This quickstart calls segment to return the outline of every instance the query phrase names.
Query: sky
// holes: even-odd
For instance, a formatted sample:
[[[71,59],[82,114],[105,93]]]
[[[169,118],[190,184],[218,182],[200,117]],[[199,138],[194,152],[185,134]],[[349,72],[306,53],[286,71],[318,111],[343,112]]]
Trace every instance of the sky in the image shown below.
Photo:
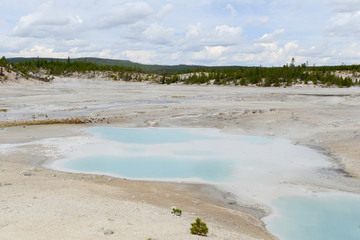
[[[266,66],[281,66],[290,62],[293,57],[296,65],[304,63],[317,66],[322,65],[360,64],[360,0],[202,0],[147,0],[143,1],[113,0],[13,0],[9,1],[1,0],[0,15],[0,56],[11,57],[53,57],[58,58],[95,57],[128,60],[146,64],[195,64],[212,66],[219,65]]]

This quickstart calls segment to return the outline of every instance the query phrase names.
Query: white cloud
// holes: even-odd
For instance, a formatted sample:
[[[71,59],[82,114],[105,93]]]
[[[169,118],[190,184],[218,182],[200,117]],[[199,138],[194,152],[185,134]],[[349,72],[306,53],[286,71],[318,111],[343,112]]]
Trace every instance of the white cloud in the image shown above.
[[[360,44],[357,42],[350,42],[347,46],[341,49],[340,50],[337,54],[338,59],[345,59],[347,62],[351,62],[355,64],[360,64]]]
[[[254,65],[262,65],[267,66],[282,65],[289,62],[293,56],[296,59],[301,59],[302,55],[301,54],[302,50],[299,45],[297,41],[291,41],[285,43],[281,45],[277,42],[265,43],[254,43],[253,47],[257,51],[250,52],[244,51],[240,51],[233,55],[233,60],[239,62],[240,64],[246,62],[251,63]]]
[[[270,20],[268,16],[264,16],[266,17],[262,17],[258,19],[258,24],[260,25],[264,25],[268,24]]]
[[[13,36],[23,37],[46,38],[46,37],[61,38],[72,38],[81,27],[83,22],[80,16],[76,15],[57,14],[52,11],[53,2],[50,1],[40,6],[37,12],[32,13],[25,16],[21,17],[13,30]]]
[[[264,17],[251,17],[244,23],[248,26],[261,26],[269,24],[270,20],[271,19],[267,16],[262,16]]]
[[[281,35],[285,33],[286,32],[285,29],[278,29],[273,32],[274,33],[265,34],[259,39],[254,40],[253,42],[260,43],[270,43],[278,40],[279,35]]]
[[[150,43],[159,44],[168,44],[172,42],[173,34],[174,30],[169,28],[167,28],[162,25],[156,24],[152,24],[144,31],[144,35]]]
[[[7,23],[4,19],[0,19],[0,26],[4,26],[8,24]]]
[[[262,5],[264,4],[266,0],[235,0],[237,1],[233,1],[240,5]]]
[[[328,33],[333,36],[347,36],[354,37],[358,38],[360,34],[360,9],[359,11],[351,12],[344,12],[338,13],[334,16],[330,18],[328,27],[327,28]]]
[[[19,52],[20,51],[29,45],[29,40],[27,39],[20,38],[20,39],[12,37],[4,36],[0,36],[0,52],[4,52],[1,54],[0,55],[2,56],[7,55],[3,53]]]
[[[136,22],[138,23],[130,24],[125,28],[123,29],[122,34],[123,37],[133,40],[140,40],[144,38],[143,33],[148,27],[148,25],[144,22]]]
[[[240,27],[230,27],[227,25],[223,25],[219,26],[216,26],[215,31],[217,36],[219,37],[232,38],[236,38],[240,37],[240,36],[242,32],[242,28]]]
[[[241,27],[231,27],[227,25],[221,25],[209,30],[207,29],[203,29],[201,25],[198,24],[190,26],[188,32],[187,32],[185,41],[188,46],[198,47],[209,46],[231,46],[239,44],[242,40],[242,35],[241,35],[243,31]]]
[[[68,52],[55,52],[53,48],[48,48],[44,46],[37,45],[32,48],[28,50],[29,49],[25,49],[21,51],[20,50],[19,56],[24,57],[39,57],[37,56],[45,57],[64,58],[65,58],[69,56]]]
[[[175,7],[171,4],[166,4],[157,14],[156,16],[161,19],[162,18],[169,14],[174,8]]]
[[[195,52],[193,55],[194,59],[199,60],[207,60],[207,61],[211,60],[213,61],[221,57],[223,53],[227,52],[230,48],[231,47],[215,46],[205,46],[204,49],[198,52]]]
[[[195,25],[190,25],[186,34],[186,37],[189,38],[195,38],[199,37],[199,36],[201,32],[201,24],[199,23]]]
[[[285,44],[284,49],[286,52],[290,52],[298,49],[299,47],[298,41],[294,40],[296,41],[292,41]]]
[[[99,54],[99,57],[102,58],[110,58],[114,55],[113,54],[111,49],[106,49],[102,50]]]
[[[31,1],[13,0],[4,2],[0,10],[0,56],[52,56],[73,57],[86,56],[128,59],[139,62],[163,64],[174,64],[189,63],[218,65],[222,64],[263,65],[282,65],[295,57],[297,63],[305,59],[315,63],[338,64],[342,62],[351,63],[358,61],[360,47],[357,43],[360,38],[360,0],[299,1],[259,0],[231,0],[227,1],[215,0],[184,1],[164,0],[100,0],[65,0],[57,1],[37,0]]]
[[[154,23],[149,25],[144,22],[140,22],[128,25],[122,30],[121,35],[123,37],[131,40],[138,43],[148,43],[158,45],[167,45],[173,43],[174,39],[174,29],[166,27],[162,24]]]
[[[336,8],[334,10],[337,12],[350,12],[359,11],[360,9],[360,1],[358,0],[332,0],[330,3],[330,4]]]
[[[94,24],[97,28],[104,29],[116,27],[123,25],[136,23],[149,17],[154,14],[154,10],[148,3],[144,2],[131,2],[121,6],[108,12],[102,14],[98,23]]]
[[[237,11],[236,10],[231,4],[227,4],[225,8],[225,10],[229,10],[231,12],[231,16],[233,17],[237,15]]]
[[[157,55],[156,51],[148,50],[126,50],[128,51],[123,51],[122,54],[125,58],[135,62],[138,62],[148,64],[153,63],[154,59],[158,56]]]

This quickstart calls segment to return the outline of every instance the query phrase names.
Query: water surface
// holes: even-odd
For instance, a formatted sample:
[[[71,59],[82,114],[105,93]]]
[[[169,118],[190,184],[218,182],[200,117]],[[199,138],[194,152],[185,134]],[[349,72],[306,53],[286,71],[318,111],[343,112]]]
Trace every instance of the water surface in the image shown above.
[[[242,199],[250,199],[249,202],[271,205],[275,213],[266,219],[267,227],[271,232],[279,236],[281,240],[336,240],[341,239],[352,240],[360,240],[360,202],[358,198],[340,196],[314,197],[310,196],[306,186],[299,184],[291,184],[303,179],[316,183],[321,180],[318,169],[331,167],[329,163],[324,156],[311,149],[301,146],[293,145],[290,141],[282,139],[271,139],[253,136],[246,136],[224,133],[215,129],[165,128],[112,128],[100,127],[84,129],[93,135],[85,142],[68,143],[72,147],[68,157],[55,162],[52,166],[56,169],[79,172],[107,174],[134,179],[206,182],[219,186],[226,191],[234,193]],[[280,196],[291,196],[299,194],[303,196],[278,198]]]
[[[342,193],[331,196],[288,197],[277,199],[273,203],[275,214],[266,221],[268,230],[279,236],[281,240],[341,240],[360,240],[360,196]]]
[[[115,175],[133,179],[150,179],[154,180],[165,179],[184,179],[201,180],[209,182],[222,182],[228,180],[232,173],[232,166],[231,162],[222,162],[215,159],[206,158],[206,162],[187,157],[185,158],[172,158],[170,162],[168,158],[156,156],[148,157],[130,157],[108,156],[95,156],[91,157],[81,158],[69,162],[66,167],[77,171],[110,173]]]

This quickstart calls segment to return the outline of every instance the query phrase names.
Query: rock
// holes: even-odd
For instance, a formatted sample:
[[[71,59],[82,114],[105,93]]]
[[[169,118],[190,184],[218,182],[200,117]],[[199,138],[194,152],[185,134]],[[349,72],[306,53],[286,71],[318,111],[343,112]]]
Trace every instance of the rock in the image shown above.
[[[22,171],[20,175],[23,176],[32,176],[32,173],[25,171],[23,171],[23,173]]]
[[[199,205],[199,201],[194,200],[193,199],[192,204],[197,205]]]
[[[57,175],[52,173],[53,174],[48,174],[45,176],[49,178],[52,177],[57,177]]]
[[[237,203],[238,202],[234,200],[231,200],[227,202],[229,203],[227,204],[232,205],[236,205]]]
[[[114,231],[110,229],[106,229],[103,231],[104,235],[110,235],[114,234]]]

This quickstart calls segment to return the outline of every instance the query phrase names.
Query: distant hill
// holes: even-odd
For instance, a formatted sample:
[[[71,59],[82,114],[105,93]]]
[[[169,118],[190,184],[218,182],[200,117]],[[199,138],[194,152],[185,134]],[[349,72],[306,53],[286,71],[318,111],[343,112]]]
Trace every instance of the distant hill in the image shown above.
[[[142,81],[156,78],[158,83],[167,84],[180,82],[186,84],[243,85],[252,85],[268,87],[280,87],[291,86],[295,84],[311,84],[315,85],[328,86],[350,87],[359,85],[360,79],[360,65],[321,66],[315,67],[310,67],[305,64],[296,66],[293,64],[287,64],[281,67],[260,67],[224,66],[213,67],[192,65],[148,65],[136,63],[130,61],[93,58],[58,59],[56,58],[13,58],[6,60],[4,56],[0,61],[0,65],[9,70],[13,69],[23,74],[25,78],[36,77],[40,80],[47,81],[49,77],[43,76],[35,76],[34,73],[38,73],[41,69],[46,71],[48,75],[57,76],[65,75],[73,73],[100,72],[107,72],[109,79],[129,81],[131,80]],[[179,74],[190,73],[179,76]]]
[[[201,70],[205,70],[207,71],[212,69],[215,70],[230,69],[245,68],[238,66],[219,66],[213,67],[197,65],[186,65],[182,64],[178,65],[155,65],[143,64],[132,62],[128,60],[116,60],[110,59],[94,58],[88,57],[86,58],[76,58],[70,59],[71,62],[82,61],[93,63],[100,65],[107,66],[105,65],[112,66],[121,66],[135,68],[139,69],[142,71],[146,72],[159,73],[163,72],[176,73],[185,73],[190,71]],[[9,63],[17,63],[20,61],[30,61],[39,59],[37,58],[25,58],[20,57],[16,58],[9,58],[7,59]],[[56,61],[65,62],[69,59],[53,58],[38,58],[43,60],[52,61]]]
[[[93,63],[100,65],[107,66],[105,65],[114,66],[121,66],[135,68],[139,69],[145,72],[171,72],[169,73],[188,72],[186,71],[202,68],[202,66],[177,65],[172,66],[170,65],[149,65],[137,63],[126,60],[115,60],[111,59],[93,58],[74,58],[70,60],[71,62],[82,61]],[[17,63],[20,61],[30,61],[39,59],[37,58],[24,58],[18,57],[20,58],[9,58],[7,59],[9,63]],[[49,61],[56,61],[65,62],[69,59],[51,58],[39,58]]]

